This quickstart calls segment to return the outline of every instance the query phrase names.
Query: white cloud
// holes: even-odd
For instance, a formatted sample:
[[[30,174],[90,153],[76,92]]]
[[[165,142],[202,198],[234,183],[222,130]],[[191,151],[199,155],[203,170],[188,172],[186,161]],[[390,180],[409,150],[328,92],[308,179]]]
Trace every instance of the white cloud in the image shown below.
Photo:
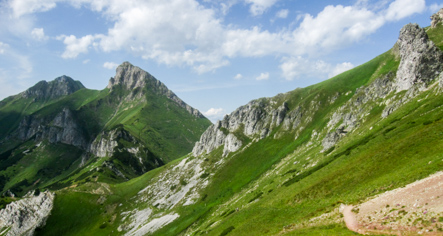
[[[232,25],[225,25],[223,19],[218,17],[221,11],[227,12],[231,6],[240,0],[233,0],[218,4],[213,4],[221,9],[206,8],[195,0],[180,0],[148,1],[138,0],[124,1],[112,0],[108,1],[98,0],[64,0],[76,7],[86,7],[103,15],[111,26],[105,34],[101,35],[67,36],[63,35],[58,37],[66,46],[62,58],[74,58],[83,53],[88,53],[91,48],[106,52],[125,50],[137,56],[171,66],[187,66],[199,73],[209,72],[230,64],[230,59],[238,57],[253,57],[276,56],[277,58],[324,54],[349,45],[356,42],[373,33],[387,22],[400,19],[421,11],[424,0],[419,0],[409,3],[410,0],[397,0],[388,5],[384,3],[380,5],[381,9],[375,10],[369,10],[365,5],[366,1],[359,1],[356,5],[348,6],[328,6],[315,16],[307,14],[301,17],[299,26],[292,30],[285,28],[274,32],[270,32],[257,26],[246,29]],[[274,5],[279,0],[241,0],[250,5],[250,9],[253,14],[259,15]],[[46,0],[39,4],[32,0],[31,8],[28,12],[44,11],[53,8],[58,0]],[[277,13],[277,17],[287,17],[289,11],[285,9]],[[406,8],[403,12],[398,10],[402,7]]]
[[[87,60],[83,60],[82,63],[84,64],[88,64],[90,61],[90,59],[85,59]]]
[[[6,50],[9,46],[8,44],[1,42],[0,43],[0,54],[4,54]]]
[[[236,80],[241,79],[243,78],[242,74],[238,73],[239,74],[235,74],[237,75],[234,77],[234,79],[238,79]]]
[[[437,12],[441,9],[443,8],[443,3],[439,4],[435,3],[430,6],[429,7],[429,11],[433,14]]]
[[[117,68],[118,64],[113,62],[105,62],[103,65],[104,68],[113,70]]]
[[[63,51],[62,58],[68,59],[66,58],[76,58],[79,54],[84,53],[88,53],[88,51],[89,47],[93,44],[94,36],[90,35],[85,36],[81,38],[77,38],[76,36],[72,35],[69,36],[63,35],[57,37],[58,40],[63,40],[63,43],[66,45],[66,49],[64,53]]]
[[[223,108],[210,108],[208,111],[204,112],[202,112],[203,114],[204,115],[212,121],[213,123],[217,121],[217,120],[221,120],[226,113]]]
[[[355,67],[352,63],[348,62],[344,62],[340,64],[337,64],[333,70],[329,73],[329,77],[331,78],[346,71],[351,69]]]
[[[386,19],[390,21],[397,21],[413,14],[423,12],[426,8],[425,0],[397,0],[393,2],[389,5],[389,6],[386,13]]]
[[[35,40],[42,41],[49,39],[47,38],[49,37],[45,36],[44,29],[42,28],[34,28],[31,33],[31,35]]]
[[[255,16],[263,14],[267,9],[274,5],[277,1],[278,0],[245,0],[246,3],[251,4],[250,9],[251,14]]]
[[[222,114],[224,111],[224,109],[222,108],[211,108],[207,111],[202,113],[206,116],[214,116]]]
[[[268,80],[269,78],[269,73],[267,72],[265,73],[261,73],[257,78],[256,76],[256,80]]]
[[[353,63],[345,62],[334,66],[321,60],[310,60],[299,56],[297,57],[284,58],[283,63],[279,66],[282,72],[282,76],[287,80],[291,80],[299,78],[312,78],[314,77],[322,79],[330,78],[354,67]]]
[[[13,14],[15,18],[18,18],[24,15],[29,14],[36,12],[42,12],[47,11],[55,7],[56,5],[57,0],[12,0],[10,1],[9,2],[9,7],[13,10]]]
[[[276,17],[279,18],[283,18],[283,19],[288,17],[289,11],[288,9],[283,9],[281,10],[276,13]]]

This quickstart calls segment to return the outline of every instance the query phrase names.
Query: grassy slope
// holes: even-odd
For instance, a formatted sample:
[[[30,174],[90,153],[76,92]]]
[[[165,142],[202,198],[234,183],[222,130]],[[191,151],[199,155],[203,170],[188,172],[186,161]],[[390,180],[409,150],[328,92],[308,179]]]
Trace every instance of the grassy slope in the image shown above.
[[[399,62],[392,53],[388,52],[367,63],[327,81],[279,96],[282,101],[288,100],[291,109],[300,105],[307,110],[312,99],[321,100],[322,104],[310,125],[306,127],[295,142],[293,133],[289,133],[277,140],[268,138],[253,144],[243,152],[227,158],[225,166],[214,174],[213,181],[200,195],[206,197],[195,204],[175,209],[182,217],[155,233],[159,235],[176,235],[190,227],[197,230],[195,234],[219,235],[229,232],[233,235],[270,235],[279,233],[283,228],[304,222],[310,218],[332,210],[340,203],[356,203],[382,192],[402,186],[442,169],[443,137],[443,95],[433,96],[429,90],[403,106],[385,119],[380,118],[383,107],[375,107],[367,121],[358,129],[344,138],[329,154],[320,153],[321,147],[304,148],[311,136],[313,130],[319,130],[326,125],[329,112],[344,104],[353,94],[355,89],[390,71],[395,72]],[[131,197],[146,186],[144,184],[164,170],[178,162],[174,161],[166,166],[156,169],[130,181],[112,186],[113,194],[109,195],[102,206],[110,206],[122,203],[122,208],[117,207],[111,211],[105,210],[97,200],[97,194],[84,193],[80,196],[69,191],[61,191],[57,196],[53,216],[49,218],[47,226],[40,233],[44,235],[58,235],[66,228],[72,229],[65,235],[80,235],[85,232],[96,235],[117,235],[119,212],[133,204]],[[355,235],[340,224],[310,228],[303,227],[289,232],[290,235]],[[221,154],[221,148],[206,157],[210,163],[216,162]],[[338,92],[343,94],[332,106],[325,101]],[[76,208],[80,208],[91,218],[85,219],[76,213]],[[273,174],[272,169],[279,165],[285,166],[281,172]],[[64,206],[75,203],[77,207],[68,209]],[[441,37],[433,33],[428,31],[430,38]],[[239,199],[235,204],[228,201],[234,199]],[[66,216],[73,217],[71,221],[65,220]],[[117,220],[110,219],[117,213]],[[351,91],[350,95],[344,96],[347,91]],[[314,161],[318,161],[317,165],[311,166]],[[271,173],[268,179],[264,173]],[[294,175],[301,170],[300,175]]]
[[[185,154],[191,150],[194,143],[205,129],[210,125],[210,121],[205,118],[195,118],[185,110],[166,98],[154,95],[147,89],[146,101],[136,101],[122,102],[123,97],[127,96],[128,92],[120,89],[115,89],[111,92],[107,88],[101,91],[82,89],[72,94],[53,101],[40,103],[17,96],[4,99],[0,108],[0,124],[7,127],[10,131],[0,134],[4,136],[17,128],[20,121],[25,115],[32,115],[36,117],[46,117],[47,120],[51,120],[65,108],[69,108],[74,114],[90,141],[102,131],[122,127],[128,131],[143,144],[149,154],[156,158],[162,158],[163,162],[171,161]],[[0,170],[0,176],[5,186],[4,190],[17,185],[22,187],[16,187],[17,193],[25,192],[31,188],[44,188],[58,181],[62,182],[51,186],[51,188],[61,187],[85,180],[89,175],[100,176],[100,181],[114,182],[119,178],[109,171],[94,174],[90,168],[86,168],[74,170],[80,163],[81,151],[74,148],[57,148],[61,145],[46,144],[59,152],[44,152],[38,153],[39,149],[31,155],[21,155],[23,151],[37,143],[23,144],[22,141],[11,138],[0,146],[0,165],[5,167]],[[56,160],[60,155],[69,157],[69,161],[65,163],[55,162],[54,166],[47,166],[47,162],[36,156],[47,156],[46,160]],[[54,178],[41,181],[37,185],[31,184],[39,179],[42,171]],[[123,156],[120,160],[113,160],[123,167],[127,158]],[[127,176],[132,177],[136,176],[131,168],[127,168]],[[91,162],[88,163],[98,167],[103,161],[99,159],[97,163]],[[20,163],[27,163],[23,168]],[[69,174],[73,175],[67,178]],[[8,169],[9,165],[13,165]]]

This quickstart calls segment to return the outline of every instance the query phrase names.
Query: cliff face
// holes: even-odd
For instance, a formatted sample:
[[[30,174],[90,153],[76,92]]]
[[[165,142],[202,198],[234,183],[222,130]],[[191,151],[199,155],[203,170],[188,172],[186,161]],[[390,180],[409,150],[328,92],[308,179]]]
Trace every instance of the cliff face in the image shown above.
[[[334,146],[340,139],[360,126],[367,118],[375,107],[380,106],[385,107],[380,118],[385,118],[403,104],[419,94],[435,81],[440,81],[443,76],[443,54],[428,37],[425,31],[416,24],[408,24],[402,28],[397,42],[391,53],[400,59],[398,69],[395,73],[390,72],[375,79],[369,84],[358,88],[350,99],[337,109],[332,111],[326,128],[313,132],[313,138],[321,138],[321,143],[324,151]],[[238,132],[252,139],[261,139],[267,137],[275,129],[281,125],[274,134],[274,138],[278,138],[282,132],[288,131],[297,133],[304,129],[304,125],[310,123],[320,106],[325,105],[315,98],[311,101],[308,108],[299,106],[289,110],[287,102],[278,102],[273,98],[255,100],[239,108],[210,127],[201,137],[200,141],[194,146],[193,155],[198,156],[205,153],[209,153],[218,147],[224,145],[223,155],[237,151],[243,146],[238,136]],[[336,94],[335,97],[331,97],[329,102],[333,104],[336,99],[346,94]],[[398,93],[406,89],[407,93]]]
[[[55,196],[52,192],[42,192],[36,197],[32,191],[22,199],[8,204],[5,209],[0,209],[0,233],[3,235],[13,236],[18,235],[34,235],[34,232],[37,227],[43,227],[52,209]]]
[[[26,140],[34,137],[38,140],[46,139],[52,143],[62,143],[72,145],[85,150],[88,146],[87,137],[84,133],[82,126],[77,120],[74,114],[71,110],[64,108],[60,113],[56,114],[54,118],[48,117],[43,118],[33,115],[25,117],[20,123],[17,133],[18,138],[22,140]]]
[[[50,82],[45,81],[41,81],[21,94],[25,98],[33,98],[37,100],[46,100],[53,99],[68,95],[73,93],[80,89],[85,88],[81,82],[75,81],[71,78],[67,76],[61,76]]]
[[[409,24],[401,29],[399,38],[397,44],[399,45],[399,49],[401,60],[396,76],[395,83],[396,91],[408,90],[415,86],[422,88],[426,87],[426,83],[437,78],[443,69],[443,53],[435,46],[433,42],[429,40],[425,30],[421,28],[416,24]]]

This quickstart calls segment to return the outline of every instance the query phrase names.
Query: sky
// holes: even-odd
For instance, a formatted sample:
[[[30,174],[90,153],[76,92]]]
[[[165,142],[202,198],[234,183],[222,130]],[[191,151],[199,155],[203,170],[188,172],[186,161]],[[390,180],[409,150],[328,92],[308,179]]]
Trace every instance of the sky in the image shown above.
[[[320,82],[368,61],[391,48],[397,40],[400,29],[407,23],[417,23],[423,27],[430,26],[430,16],[443,7],[441,0],[351,0],[347,1],[325,0],[307,1],[295,0],[87,0],[0,0],[0,99],[22,92],[41,80],[52,80],[62,75],[66,75],[82,82],[87,88],[100,90],[105,88],[110,78],[114,76],[116,67],[126,61],[147,71],[162,82],[188,104],[198,109],[213,122],[252,100],[262,97],[269,97]]]

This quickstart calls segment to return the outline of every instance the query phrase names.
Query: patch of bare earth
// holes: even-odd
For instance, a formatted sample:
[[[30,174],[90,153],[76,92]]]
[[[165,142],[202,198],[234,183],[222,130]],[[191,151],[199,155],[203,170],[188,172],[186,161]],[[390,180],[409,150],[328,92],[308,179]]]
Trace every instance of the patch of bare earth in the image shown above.
[[[380,234],[403,235],[443,235],[443,172],[439,172],[426,178],[410,184],[405,187],[386,192],[368,201],[353,208],[348,206],[343,212],[345,222],[350,230],[365,234]]]

